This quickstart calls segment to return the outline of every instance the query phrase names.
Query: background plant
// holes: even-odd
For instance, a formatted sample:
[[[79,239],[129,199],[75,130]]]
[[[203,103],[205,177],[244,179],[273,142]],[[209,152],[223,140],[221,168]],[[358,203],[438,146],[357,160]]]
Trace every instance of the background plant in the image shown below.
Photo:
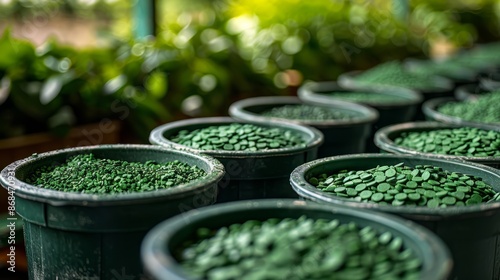
[[[40,13],[62,15],[106,22],[107,30],[99,30],[107,43],[90,49],[77,49],[51,41],[39,47],[13,38],[7,33],[1,39],[0,75],[3,79],[0,85],[0,138],[47,130],[62,136],[74,125],[97,121],[105,117],[124,119],[144,142],[150,130],[160,123],[189,116],[225,115],[228,105],[238,99],[259,95],[292,95],[303,80],[334,80],[340,74],[346,71],[369,68],[381,62],[413,56],[430,56],[437,47],[444,45],[449,52],[470,47],[476,42],[496,41],[499,37],[500,4],[493,0],[461,0],[449,2],[422,0],[407,1],[408,7],[395,5],[396,1],[256,0],[227,0],[157,1],[158,31],[155,39],[132,40],[131,2],[124,0],[74,0],[68,1],[23,0],[0,2],[0,22],[15,22]]]

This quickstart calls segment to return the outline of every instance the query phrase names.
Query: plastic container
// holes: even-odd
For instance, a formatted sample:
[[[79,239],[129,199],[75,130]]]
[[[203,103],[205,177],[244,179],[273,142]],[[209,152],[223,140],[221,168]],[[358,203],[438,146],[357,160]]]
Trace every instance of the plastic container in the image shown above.
[[[490,91],[495,91],[500,90],[500,72],[496,71],[493,72],[485,73],[480,74],[478,78],[479,80],[479,85],[484,89]]]
[[[316,219],[337,219],[341,222],[354,222],[361,226],[370,226],[380,232],[390,232],[395,236],[400,236],[404,241],[404,245],[413,250],[423,260],[422,279],[430,280],[447,279],[452,266],[452,262],[447,249],[440,240],[427,230],[411,222],[400,219],[396,217],[370,211],[362,211],[351,208],[338,206],[332,207],[309,202],[293,200],[262,200],[250,202],[236,202],[204,208],[202,212],[192,211],[186,214],[185,218],[177,217],[170,219],[160,224],[148,233],[141,247],[141,256],[146,271],[153,279],[176,280],[186,280],[190,279],[174,257],[173,252],[181,244],[195,234],[198,227],[206,227],[215,229],[235,223],[239,223],[249,220],[265,220],[271,218],[298,218],[303,215]]]
[[[375,135],[375,143],[383,152],[395,154],[410,155],[433,157],[452,160],[465,160],[490,166],[495,168],[500,169],[500,157],[476,157],[458,156],[421,152],[402,146],[397,145],[392,141],[404,132],[427,131],[442,129],[448,129],[464,127],[460,125],[447,124],[435,122],[414,122],[412,123],[406,123],[389,126],[378,131]],[[475,128],[486,129],[482,126],[479,126],[470,126]],[[500,127],[493,129],[490,129],[500,132]]]
[[[293,198],[297,196],[290,186],[288,181],[290,172],[296,167],[308,161],[316,159],[318,147],[323,143],[323,135],[317,129],[292,123],[273,121],[261,123],[238,121],[228,117],[213,117],[211,118],[198,118],[172,122],[157,127],[150,133],[150,142],[161,146],[183,148],[191,151],[203,153],[217,158],[225,167],[226,175],[219,183],[217,202],[225,202],[246,199],[269,198]],[[182,130],[191,130],[216,125],[226,125],[233,123],[248,123],[260,125],[266,127],[279,128],[291,130],[301,134],[306,143],[305,147],[295,147],[258,151],[201,150],[188,147],[173,142],[168,139]]]
[[[444,123],[453,124],[457,124],[463,126],[480,126],[493,129],[500,126],[500,123],[488,123],[469,121],[456,117],[443,114],[437,111],[437,108],[442,105],[449,102],[456,101],[460,101],[455,98],[451,97],[446,97],[442,98],[437,98],[426,101],[422,106],[422,110],[427,120],[432,121],[436,121]]]
[[[435,76],[433,80],[437,86],[433,88],[421,89],[411,89],[421,94],[423,98],[421,103],[418,105],[422,105],[425,101],[433,98],[444,97],[448,97],[453,96],[453,91],[454,87],[451,81],[443,77]],[[352,87],[368,86],[371,87],[378,85],[364,83],[357,81],[356,77],[364,71],[351,71],[340,75],[338,78],[339,85],[347,88]],[[424,116],[421,110],[417,110],[417,113],[414,120],[424,120]],[[387,87],[393,87],[388,85],[384,85]]]
[[[486,90],[482,89],[479,85],[475,84],[468,84],[457,87],[455,90],[454,96],[457,100],[462,101],[472,99],[476,99],[482,95],[483,94],[489,92]]]
[[[323,133],[324,137],[324,142],[319,148],[318,153],[318,157],[356,153],[361,153],[365,151],[367,141],[371,141],[370,136],[372,123],[376,121],[378,117],[378,113],[373,109],[350,102],[338,101],[330,101],[328,104],[315,102],[305,102],[296,97],[259,97],[246,99],[233,103],[229,109],[229,114],[234,118],[247,121],[259,121],[266,122],[270,120],[278,120],[302,124],[314,127]],[[306,121],[300,120],[289,120],[264,116],[261,115],[262,112],[278,106],[289,105],[306,104],[305,103],[351,114],[356,117],[351,120]]]
[[[419,105],[422,103],[422,96],[418,93],[410,89],[393,87],[378,86],[366,87],[368,86],[347,88],[339,86],[336,82],[316,82],[306,84],[299,89],[298,93],[300,98],[307,102],[314,102],[327,105],[336,103],[338,99],[327,95],[332,92],[364,92],[371,93],[382,94],[396,98],[392,103],[383,104],[370,102],[356,102],[363,105],[371,107],[377,110],[379,114],[379,118],[372,126],[372,132],[368,138],[367,147],[367,151],[374,152],[378,150],[373,141],[373,136],[377,130],[388,125],[411,121],[415,118],[417,110],[421,110]]]
[[[214,203],[216,195],[217,183],[224,175],[223,166],[213,158],[188,152],[148,145],[102,145],[58,150],[19,160],[11,164],[1,171],[0,181],[3,186],[14,190],[16,211],[24,219],[24,236],[28,260],[30,279],[112,279],[121,275],[138,279],[142,273],[139,251],[141,242],[147,231],[162,220],[186,211]],[[203,180],[195,181],[169,189],[138,193],[97,195],[58,191],[36,187],[23,181],[29,174],[41,166],[64,162],[68,157],[83,153],[93,153],[96,157],[144,162],[150,160],[161,162],[176,160],[197,166],[209,173]]]
[[[427,164],[440,167],[447,170],[481,177],[484,181],[492,186],[496,191],[500,191],[500,170],[470,162],[409,155],[361,154],[332,157],[313,161],[300,166],[291,173],[291,183],[293,188],[301,197],[336,207],[340,205],[347,206],[361,210],[374,210],[386,213],[394,214],[421,224],[435,233],[446,243],[452,254],[454,260],[455,268],[451,279],[500,279],[500,226],[500,202],[488,203],[463,207],[434,208],[421,207],[387,206],[368,203],[362,203],[338,197],[321,191],[308,183],[306,178],[322,173],[329,173],[338,170],[364,170],[381,165],[394,165],[402,162],[406,165],[411,166]]]

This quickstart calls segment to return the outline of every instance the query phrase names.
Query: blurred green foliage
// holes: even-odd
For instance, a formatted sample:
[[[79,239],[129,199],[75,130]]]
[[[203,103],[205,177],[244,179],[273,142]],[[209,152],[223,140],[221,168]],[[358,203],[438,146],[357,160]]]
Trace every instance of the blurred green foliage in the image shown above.
[[[146,139],[150,130],[160,123],[188,116],[205,116],[226,114],[227,107],[235,100],[255,95],[280,95],[293,94],[296,87],[304,80],[335,80],[339,74],[351,70],[366,69],[385,61],[415,56],[428,56],[436,41],[444,41],[457,48],[471,46],[476,42],[494,41],[499,39],[500,5],[496,0],[468,0],[446,1],[416,0],[408,1],[408,7],[394,5],[399,1],[325,0],[179,0],[157,1],[158,33],[155,40],[132,40],[131,0],[28,0],[12,1],[0,1],[0,19],[19,18],[42,11],[53,13],[68,13],[74,16],[97,20],[108,19],[113,23],[107,33],[115,35],[107,48],[83,50],[62,46],[52,41],[37,49],[29,43],[13,38],[6,32],[0,41],[0,79],[0,138],[48,129],[61,136],[73,125],[96,121],[105,117],[122,119],[128,122],[141,139]]]
[[[80,50],[59,45],[55,42],[51,41],[37,48],[28,42],[10,37],[10,32],[6,31],[0,39],[0,47],[4,55],[0,56],[0,72],[3,76],[0,101],[0,138],[9,137],[41,131],[50,131],[62,137],[74,125],[97,122],[106,117],[126,120],[142,138],[146,137],[150,130],[162,121],[167,121],[171,115],[158,103],[166,92],[166,78],[163,72],[157,72],[157,66],[147,62],[149,56],[135,53],[133,43],[120,44],[113,48]]]
[[[124,12],[128,12],[131,6],[132,1],[124,0],[2,0],[0,3],[0,18],[20,18],[39,13],[47,13],[51,14],[62,13],[68,15],[89,18],[106,18],[108,19],[115,18]]]

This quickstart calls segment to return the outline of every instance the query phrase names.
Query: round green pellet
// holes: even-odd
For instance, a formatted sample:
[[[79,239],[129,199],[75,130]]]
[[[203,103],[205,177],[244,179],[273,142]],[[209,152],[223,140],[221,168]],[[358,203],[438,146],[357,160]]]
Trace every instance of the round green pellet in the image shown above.
[[[387,178],[383,175],[379,175],[375,177],[375,181],[378,183],[384,182],[386,179]]]
[[[371,200],[375,201],[376,202],[382,201],[384,199],[384,195],[381,193],[375,193],[371,196]]]
[[[417,201],[420,200],[421,196],[419,193],[410,193],[409,195],[408,193],[408,198],[413,201]]]
[[[406,183],[406,187],[413,189],[417,188],[418,184],[417,182],[413,181],[409,181]]]
[[[364,190],[368,187],[367,186],[366,184],[358,184],[357,186],[356,184],[355,190],[359,192]]]
[[[454,205],[456,203],[456,199],[455,197],[447,196],[443,198],[442,198],[441,202],[448,205]]]
[[[408,195],[405,193],[399,193],[395,195],[395,199],[398,200],[402,201],[403,200],[407,199]]]
[[[432,190],[427,190],[424,192],[424,196],[428,197],[429,198],[434,198],[436,196],[436,192]]]
[[[347,189],[344,187],[338,187],[333,190],[337,193],[343,192]]]
[[[431,208],[435,208],[439,207],[440,201],[435,199],[431,199],[427,201],[427,206]]]
[[[368,190],[366,190],[362,191],[359,195],[362,199],[367,199],[371,197],[372,195],[372,191]]]
[[[348,196],[356,196],[358,193],[359,192],[354,189],[347,189],[347,190],[346,192]]]
[[[396,170],[395,170],[392,168],[389,169],[385,171],[385,176],[388,177],[392,177],[396,175]]]
[[[387,183],[382,183],[377,186],[377,191],[381,192],[385,192],[389,190],[390,188],[391,190],[391,185]]]

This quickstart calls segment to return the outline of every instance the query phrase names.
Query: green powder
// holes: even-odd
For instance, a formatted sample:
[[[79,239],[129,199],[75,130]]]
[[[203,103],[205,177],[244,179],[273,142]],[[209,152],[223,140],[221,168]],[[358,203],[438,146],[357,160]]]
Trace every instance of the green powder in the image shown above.
[[[463,63],[458,61],[454,59],[447,59],[447,60],[436,62],[432,61],[418,62],[418,64],[412,66],[410,72],[420,75],[437,75],[457,79],[461,79],[465,78],[472,79],[475,73],[471,71]]]
[[[348,112],[339,110],[331,109],[324,108],[324,107],[308,105],[283,105],[285,106],[275,107],[260,114],[263,116],[279,118],[284,119],[295,120],[316,121],[339,120],[345,120],[352,119],[353,115]]]
[[[500,92],[495,92],[479,94],[477,99],[462,101],[454,101],[446,103],[438,107],[437,111],[445,115],[459,118],[468,121],[487,123],[500,123]]]
[[[391,61],[379,65],[362,73],[355,77],[356,81],[371,84],[379,84],[397,86],[419,90],[426,90],[439,88],[433,80],[432,81],[433,76],[426,73],[414,73],[406,71],[402,65],[402,64],[397,61]]]
[[[457,156],[478,157],[500,157],[500,132],[491,130],[486,130],[470,127],[461,127],[459,128],[437,129],[426,131],[416,131],[402,132],[399,136],[394,139],[394,144],[409,148],[420,152],[449,155]]]
[[[454,206],[462,206],[500,200],[500,194],[480,178],[455,172],[446,171],[438,167],[427,165],[418,165],[413,168],[399,164],[391,166],[379,166],[366,170],[349,171],[343,170],[331,175],[324,174],[309,178],[308,182],[322,191],[330,193],[340,197],[352,199],[359,202],[376,203],[383,205],[406,206],[426,206],[432,208]]]
[[[361,227],[354,222],[342,223],[338,220],[313,219],[303,216],[297,219],[271,219],[264,221],[251,220],[241,224],[235,224],[215,230],[200,227],[197,232],[197,239],[185,245],[177,258],[186,272],[198,279],[221,280],[242,279],[420,279],[422,262],[410,248],[405,248],[403,239],[388,232],[382,232],[369,226]]]
[[[276,128],[272,128],[250,124],[233,123],[226,125],[216,125],[203,128],[197,129],[191,131],[185,130],[180,131],[169,139],[173,142],[197,149],[206,150],[250,151],[259,151],[282,148],[299,147],[304,147],[306,143],[302,136],[298,133],[291,130]]]
[[[347,101],[355,102],[359,103],[376,104],[391,104],[409,100],[401,96],[385,94],[377,93],[350,92],[333,92],[326,95],[337,99],[341,99]]]
[[[97,158],[92,154],[81,154],[69,158],[62,164],[54,166],[44,166],[38,169],[26,179],[27,183],[43,188],[68,192],[76,192],[90,194],[110,194],[139,192],[166,189],[190,182],[206,175],[206,172],[195,166],[191,166],[178,160],[165,163],[157,163],[153,161],[143,162],[131,162],[120,160],[116,160]]]

